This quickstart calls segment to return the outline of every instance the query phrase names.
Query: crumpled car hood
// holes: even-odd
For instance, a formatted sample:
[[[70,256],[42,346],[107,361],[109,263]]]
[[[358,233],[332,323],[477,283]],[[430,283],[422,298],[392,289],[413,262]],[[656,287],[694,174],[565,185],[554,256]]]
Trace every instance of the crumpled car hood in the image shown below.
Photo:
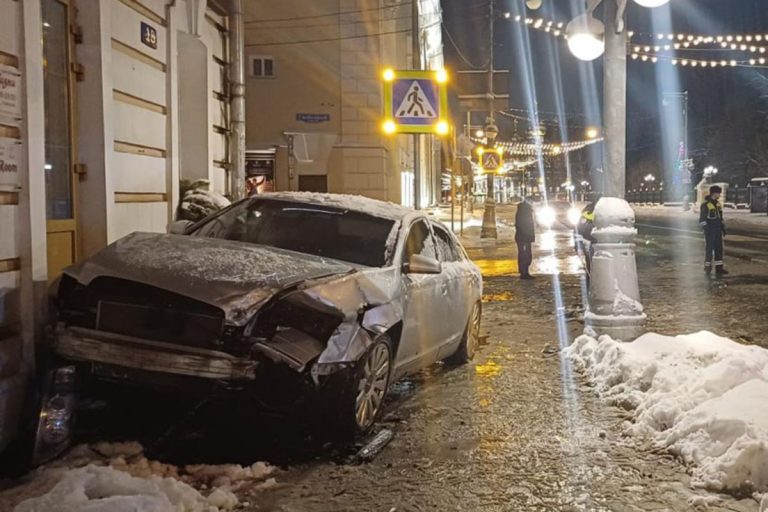
[[[228,322],[237,325],[243,325],[258,307],[279,291],[307,280],[352,272],[355,268],[342,262],[270,247],[211,238],[136,232],[115,242],[81,264],[69,268],[64,271],[85,286],[98,277],[111,277],[129,280],[153,286],[216,306],[223,310]]]

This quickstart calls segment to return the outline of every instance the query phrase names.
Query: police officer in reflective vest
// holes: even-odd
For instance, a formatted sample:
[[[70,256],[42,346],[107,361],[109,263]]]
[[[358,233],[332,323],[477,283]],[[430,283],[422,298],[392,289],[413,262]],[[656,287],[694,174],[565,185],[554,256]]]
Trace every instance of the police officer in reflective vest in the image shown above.
[[[710,194],[705,199],[700,208],[700,224],[704,230],[706,242],[705,272],[710,275],[714,264],[716,275],[724,275],[728,273],[724,268],[723,261],[723,240],[725,233],[725,226],[723,216],[723,210],[719,201],[722,191],[720,186],[715,185],[710,188]]]

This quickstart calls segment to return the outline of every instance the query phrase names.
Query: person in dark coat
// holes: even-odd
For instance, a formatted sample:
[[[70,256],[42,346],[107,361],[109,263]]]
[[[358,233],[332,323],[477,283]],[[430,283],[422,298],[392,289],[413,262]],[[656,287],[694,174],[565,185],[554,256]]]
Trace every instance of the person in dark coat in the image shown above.
[[[705,272],[710,275],[714,264],[716,275],[720,276],[729,273],[724,269],[723,256],[723,241],[725,234],[725,225],[723,215],[723,210],[719,200],[722,190],[720,186],[715,185],[710,188],[710,194],[706,197],[700,208],[700,224],[704,231],[706,243],[705,254]]]
[[[527,199],[518,204],[515,219],[515,229],[516,227],[515,239],[518,251],[518,262],[520,275],[521,279],[533,279],[529,272],[529,268],[532,261],[532,244],[535,240],[535,229],[534,214],[533,207]]]

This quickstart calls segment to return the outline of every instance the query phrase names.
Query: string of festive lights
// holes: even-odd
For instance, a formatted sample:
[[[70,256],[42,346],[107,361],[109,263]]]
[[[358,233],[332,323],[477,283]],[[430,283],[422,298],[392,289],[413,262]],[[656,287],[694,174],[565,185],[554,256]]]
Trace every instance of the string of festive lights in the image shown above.
[[[630,30],[628,36],[634,38],[658,41],[668,41],[664,44],[655,44],[632,42],[628,54],[635,60],[656,63],[660,61],[677,65],[706,68],[729,67],[748,67],[759,68],[764,67],[768,61],[765,57],[757,57],[757,55],[768,54],[768,47],[756,43],[768,44],[768,34],[738,34],[710,35],[675,33],[636,33]],[[740,60],[726,59],[685,58],[681,57],[660,55],[662,52],[681,51],[740,51],[755,54],[754,58]],[[517,15],[513,17],[509,13],[506,17],[536,30],[547,32],[556,37],[567,39],[564,27],[566,23],[540,18],[534,18]]]
[[[556,143],[531,143],[508,141],[501,141],[496,143],[496,146],[502,149],[505,155],[530,156],[537,156],[540,154],[543,156],[556,156],[580,150],[586,147],[604,140],[602,136],[593,139]],[[477,144],[483,144],[486,140],[472,137],[472,141]]]

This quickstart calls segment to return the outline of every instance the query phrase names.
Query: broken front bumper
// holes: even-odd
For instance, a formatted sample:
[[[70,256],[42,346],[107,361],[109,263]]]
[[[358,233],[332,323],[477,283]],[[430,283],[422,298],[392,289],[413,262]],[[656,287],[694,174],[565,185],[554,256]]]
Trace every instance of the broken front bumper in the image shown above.
[[[84,328],[59,326],[56,330],[53,341],[53,350],[59,355],[69,360],[112,365],[140,370],[210,379],[227,380],[253,380],[258,363],[250,359],[239,358],[223,352],[148,340]]]

